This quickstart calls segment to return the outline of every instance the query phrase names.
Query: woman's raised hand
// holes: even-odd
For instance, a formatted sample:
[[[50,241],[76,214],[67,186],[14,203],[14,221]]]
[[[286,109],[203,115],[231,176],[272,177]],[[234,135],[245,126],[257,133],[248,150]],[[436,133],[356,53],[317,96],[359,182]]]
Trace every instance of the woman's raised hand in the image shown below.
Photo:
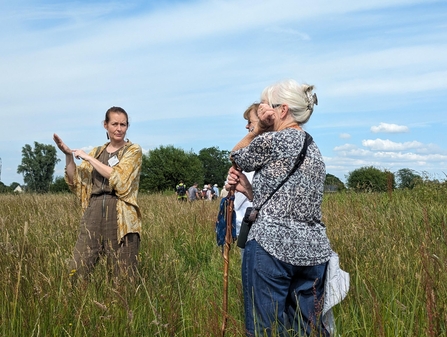
[[[63,153],[67,155],[71,155],[72,154],[72,150],[67,146],[57,134],[54,134],[53,137],[53,139],[58,147]]]

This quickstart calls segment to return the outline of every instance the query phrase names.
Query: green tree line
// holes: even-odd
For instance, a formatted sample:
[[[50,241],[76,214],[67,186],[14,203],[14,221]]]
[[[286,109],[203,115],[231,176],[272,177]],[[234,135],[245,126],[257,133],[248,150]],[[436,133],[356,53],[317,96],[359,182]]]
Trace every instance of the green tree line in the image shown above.
[[[213,147],[201,149],[198,154],[169,145],[159,147],[143,155],[140,183],[140,191],[150,193],[173,191],[178,183],[182,180],[188,187],[197,182],[201,187],[205,184],[216,184],[223,187],[231,163],[229,159],[230,151],[221,150],[217,147]],[[407,168],[401,169],[394,173],[371,166],[367,166],[352,171],[346,177],[346,185],[338,178],[330,173],[326,174],[325,191],[338,192],[349,189],[358,192],[384,192],[396,189],[413,189],[417,184],[429,181],[439,184],[438,180],[431,181],[428,176]],[[23,174],[26,191],[39,193],[56,192],[68,192],[68,187],[63,177],[54,177],[54,170],[58,161],[56,148],[52,145],[47,145],[35,142],[33,147],[27,144],[22,148],[22,161],[16,172]],[[12,192],[19,184],[15,182],[8,186],[0,182],[0,193]]]
[[[231,163],[229,159],[230,152],[226,150],[221,150],[217,147],[204,148],[200,150],[198,154],[168,145],[170,146],[161,146],[143,155],[140,183],[140,191],[149,193],[173,190],[182,179],[188,187],[196,182],[200,185],[207,184],[217,184],[223,186]],[[57,192],[65,192],[70,191],[63,177],[54,177],[54,170],[58,161],[56,148],[52,145],[47,145],[35,142],[34,147],[27,144],[22,148],[22,161],[17,170],[24,178],[24,187],[26,191],[38,193]],[[8,186],[0,182],[0,193],[11,192],[20,184],[15,182]]]

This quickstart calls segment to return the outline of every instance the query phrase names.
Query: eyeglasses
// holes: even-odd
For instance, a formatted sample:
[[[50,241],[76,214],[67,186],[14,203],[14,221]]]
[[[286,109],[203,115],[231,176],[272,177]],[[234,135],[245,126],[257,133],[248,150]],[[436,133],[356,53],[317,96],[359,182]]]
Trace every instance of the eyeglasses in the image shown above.
[[[274,109],[281,106],[283,104],[273,104],[271,105],[273,109]]]

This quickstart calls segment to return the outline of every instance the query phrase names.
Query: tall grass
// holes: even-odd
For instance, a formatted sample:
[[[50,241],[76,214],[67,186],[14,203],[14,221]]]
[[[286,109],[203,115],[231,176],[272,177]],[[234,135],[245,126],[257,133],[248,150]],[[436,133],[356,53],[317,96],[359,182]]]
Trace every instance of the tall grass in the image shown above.
[[[341,336],[446,336],[447,308],[447,241],[446,214],[447,189],[443,186],[434,187],[421,185],[418,189],[411,191],[398,191],[391,194],[335,194],[326,196],[324,202],[325,221],[328,225],[328,233],[334,249],[340,254],[342,268],[351,274],[351,288],[348,297],[336,310],[337,327]]]
[[[0,266],[3,274],[0,280],[0,336],[219,336],[222,321],[223,261],[220,248],[216,246],[214,226],[218,203],[214,202],[178,203],[173,196],[155,195],[140,195],[139,201],[143,214],[143,228],[138,274],[135,280],[123,279],[116,283],[109,280],[107,267],[102,260],[98,265],[90,281],[72,284],[66,264],[76,239],[78,226],[81,215],[79,205],[71,194],[51,195],[0,195]],[[346,299],[334,309],[338,334],[342,336],[446,336],[447,306],[447,276],[446,189],[423,187],[416,191],[401,191],[390,194],[327,194],[323,206],[324,218],[333,249],[339,253],[341,265],[351,276],[351,289]],[[229,290],[229,317],[226,336],[240,336],[244,335],[239,250],[234,244],[230,253]]]

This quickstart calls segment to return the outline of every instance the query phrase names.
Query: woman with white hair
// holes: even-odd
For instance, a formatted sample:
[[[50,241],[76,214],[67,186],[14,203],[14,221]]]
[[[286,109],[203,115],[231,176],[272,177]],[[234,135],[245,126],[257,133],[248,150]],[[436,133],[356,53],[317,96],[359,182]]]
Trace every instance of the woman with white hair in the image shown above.
[[[261,103],[258,109],[259,121],[253,131],[248,133],[235,147],[231,154],[232,159],[239,169],[231,168],[228,182],[236,187],[236,191],[243,192],[252,203],[258,213],[249,233],[245,247],[242,269],[246,330],[248,336],[262,335],[266,332],[270,336],[273,330],[284,334],[286,323],[297,333],[307,335],[330,336],[321,321],[326,267],[331,255],[331,249],[325,226],[322,222],[321,206],[326,172],[322,156],[315,142],[311,141],[308,145],[302,164],[297,164],[299,156],[308,139],[302,127],[309,119],[318,100],[311,85],[299,84],[293,80],[287,80],[265,88],[261,96]],[[251,184],[242,172],[256,171]]]

